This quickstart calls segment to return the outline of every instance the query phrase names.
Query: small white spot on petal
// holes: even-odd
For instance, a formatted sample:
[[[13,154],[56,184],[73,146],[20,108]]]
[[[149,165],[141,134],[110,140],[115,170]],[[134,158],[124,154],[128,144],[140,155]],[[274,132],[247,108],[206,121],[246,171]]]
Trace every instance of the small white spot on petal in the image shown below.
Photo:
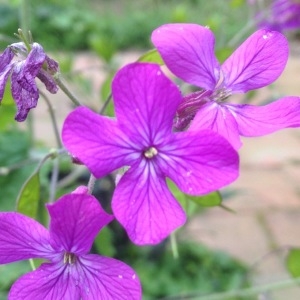
[[[273,36],[274,35],[270,32],[268,32],[263,35],[263,39],[265,39],[265,40]]]
[[[186,174],[186,177],[190,177],[190,176],[192,173],[192,171],[188,171]]]
[[[121,279],[124,277],[122,275],[118,275],[118,278]]]
[[[133,274],[132,277],[132,279],[136,279],[136,274]]]
[[[161,71],[157,71],[157,75],[160,76],[161,75]]]

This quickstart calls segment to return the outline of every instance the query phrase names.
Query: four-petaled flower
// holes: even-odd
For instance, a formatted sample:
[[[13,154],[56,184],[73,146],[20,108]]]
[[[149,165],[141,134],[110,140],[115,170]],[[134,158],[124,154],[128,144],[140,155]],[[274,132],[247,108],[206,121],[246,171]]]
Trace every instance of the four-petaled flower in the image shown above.
[[[166,177],[170,178],[183,192],[193,195],[200,195],[213,191],[230,183],[238,177],[238,156],[231,146],[225,139],[211,131],[200,131],[172,132],[172,124],[178,105],[182,99],[179,89],[163,74],[158,66],[154,64],[134,63],[126,66],[117,73],[112,83],[112,93],[115,107],[116,119],[112,119],[102,116],[84,107],[77,108],[67,117],[63,128],[62,137],[65,147],[76,157],[87,166],[97,179],[122,167],[129,167],[116,186],[112,201],[112,209],[117,220],[123,225],[132,241],[137,244],[154,244],[159,242],[184,223],[186,218],[184,212],[167,187]]]
[[[35,82],[35,78],[38,77],[45,85],[48,91],[55,94],[59,89],[51,75],[57,72],[59,68],[57,63],[46,55],[41,45],[34,43],[31,46],[29,54],[24,43],[20,42],[21,43],[14,43],[7,47],[0,57],[0,101],[2,100],[7,80],[11,73],[11,91],[17,107],[17,112],[15,118],[18,121],[24,121],[26,118],[30,109],[36,107],[39,96],[38,89]],[[12,60],[15,56],[18,60]]]
[[[156,29],[152,34],[152,41],[162,57],[167,67],[179,78],[191,84],[201,88],[201,90],[186,96],[180,104],[178,108],[174,126],[178,130],[183,130],[190,124],[190,130],[210,129],[222,135],[237,149],[241,147],[240,135],[248,137],[264,135],[283,128],[300,126],[300,97],[286,97],[264,106],[230,104],[225,102],[230,95],[236,93],[243,93],[266,86],[276,80],[282,72],[286,64],[288,56],[288,44],[286,38],[279,32],[264,30],[259,30],[254,33],[220,66],[214,54],[214,35],[208,28],[195,24],[167,24]]]
[[[49,231],[33,219],[15,212],[0,212],[0,265],[20,260],[35,258],[43,258],[49,261],[44,263],[37,269],[20,277],[13,285],[9,293],[8,300],[14,300],[94,300],[98,299],[113,300],[141,300],[141,288],[139,280],[133,270],[124,263],[114,259],[88,253],[99,230],[110,222],[114,218],[104,211],[97,200],[92,196],[87,194],[87,188],[80,187],[72,193],[65,195],[53,204],[47,206],[51,219]]]

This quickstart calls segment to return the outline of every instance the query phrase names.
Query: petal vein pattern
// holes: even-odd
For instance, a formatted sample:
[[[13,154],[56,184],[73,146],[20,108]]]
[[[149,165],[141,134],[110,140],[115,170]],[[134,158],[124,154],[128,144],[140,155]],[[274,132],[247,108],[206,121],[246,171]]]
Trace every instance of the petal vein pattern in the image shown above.
[[[164,177],[156,164],[151,162],[142,161],[139,166],[130,168],[122,177],[115,191],[112,204],[113,211],[116,217],[126,230],[130,238],[137,244],[156,244],[169,235],[169,233],[183,224],[186,218],[185,214],[179,204],[169,191]]]

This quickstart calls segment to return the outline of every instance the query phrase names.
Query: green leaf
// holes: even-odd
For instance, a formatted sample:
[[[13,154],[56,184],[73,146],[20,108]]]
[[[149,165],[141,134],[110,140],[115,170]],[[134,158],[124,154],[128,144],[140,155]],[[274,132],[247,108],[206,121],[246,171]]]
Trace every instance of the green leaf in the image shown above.
[[[192,200],[194,202],[199,205],[206,207],[220,206],[222,202],[222,198],[220,193],[217,191],[216,191],[209,194],[202,196],[196,197],[188,196],[188,199]]]
[[[16,122],[14,118],[16,111],[15,104],[11,94],[10,85],[11,84],[7,84],[5,88],[5,90],[2,101],[1,100],[0,111],[0,121],[1,119],[0,126],[0,131],[6,130],[10,127],[16,127]]]
[[[155,63],[160,65],[164,65],[165,64],[162,58],[156,49],[152,49],[141,56],[138,60],[138,62],[144,62]]]
[[[185,211],[188,216],[190,217],[198,213],[203,208],[190,200],[189,197],[192,197],[185,194],[180,190],[178,188],[172,181],[168,179],[167,182],[168,187],[175,198],[181,205]]]
[[[116,251],[113,245],[113,234],[109,227],[104,227],[95,239],[94,244],[99,254],[100,253],[102,255],[111,257],[114,256]]]
[[[94,50],[98,56],[99,55],[102,58],[108,63],[110,62],[113,56],[116,51],[116,46],[113,39],[110,37],[102,36],[95,34],[94,34],[89,37],[88,42],[92,50]]]
[[[300,248],[294,248],[289,251],[286,261],[286,266],[290,274],[294,277],[300,277]]]
[[[35,171],[28,179],[23,186],[18,197],[17,202],[17,211],[34,219],[36,219],[37,215],[40,196],[40,187],[39,172]]]

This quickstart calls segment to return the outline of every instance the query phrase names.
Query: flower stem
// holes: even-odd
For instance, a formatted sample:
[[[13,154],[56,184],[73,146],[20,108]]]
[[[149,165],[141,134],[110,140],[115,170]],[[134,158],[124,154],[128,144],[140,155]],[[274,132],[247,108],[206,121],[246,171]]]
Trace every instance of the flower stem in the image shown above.
[[[30,24],[29,26],[30,18],[30,0],[23,0],[21,1],[20,12],[20,26],[22,29],[22,34],[25,40],[28,41],[29,36]],[[20,32],[19,33],[20,35]]]
[[[50,115],[56,140],[56,141],[58,148],[62,148],[63,147],[62,144],[58,127],[57,121],[56,119],[54,110],[49,99],[44,92],[40,91],[39,92],[40,94],[45,101],[48,107],[48,108]]]
[[[268,284],[256,286],[249,288],[237,290],[230,291],[221,293],[217,293],[207,296],[192,296],[188,297],[188,299],[193,300],[227,300],[232,299],[237,297],[242,298],[244,298],[260,294],[267,291],[271,291],[283,289],[298,285],[299,285],[300,281],[300,277],[296,279],[288,279]]]
[[[56,83],[60,88],[69,98],[76,106],[80,106],[82,105],[75,95],[69,90],[63,81],[60,73],[59,72],[55,74],[54,73],[53,77]]]
[[[96,180],[96,176],[95,178],[93,174],[91,174],[89,179],[88,186],[88,193],[91,194],[92,194],[95,184]]]
[[[170,236],[170,239],[171,247],[174,259],[178,259],[179,256],[177,243],[176,236],[175,232],[172,232]]]

